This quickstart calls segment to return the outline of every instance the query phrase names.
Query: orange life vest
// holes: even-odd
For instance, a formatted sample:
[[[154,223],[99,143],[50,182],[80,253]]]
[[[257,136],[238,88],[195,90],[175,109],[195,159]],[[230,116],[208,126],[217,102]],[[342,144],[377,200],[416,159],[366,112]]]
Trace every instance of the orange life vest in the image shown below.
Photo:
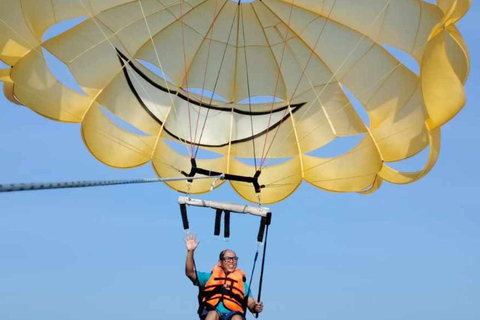
[[[226,308],[232,311],[244,312],[245,298],[245,287],[244,282],[246,281],[246,277],[243,271],[237,270],[227,276],[224,271],[219,265],[213,268],[210,278],[206,284],[203,291],[203,297],[202,302],[207,309],[215,309],[218,304],[222,301]]]

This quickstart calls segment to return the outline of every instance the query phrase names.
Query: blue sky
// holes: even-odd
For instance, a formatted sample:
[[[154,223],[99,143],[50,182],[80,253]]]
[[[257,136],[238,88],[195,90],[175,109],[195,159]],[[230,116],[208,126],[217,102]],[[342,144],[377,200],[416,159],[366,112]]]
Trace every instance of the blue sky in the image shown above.
[[[395,320],[399,319],[480,320],[480,231],[480,169],[480,131],[479,127],[480,71],[478,58],[480,54],[480,5],[475,1],[469,13],[459,25],[469,47],[471,56],[471,74],[466,86],[468,101],[461,113],[444,127],[441,156],[433,171],[418,183],[404,186],[385,184],[377,193],[368,196],[326,193],[304,183],[287,201],[271,206],[274,216],[271,231],[263,297],[265,309],[262,319]],[[0,318],[5,320],[162,319],[194,319],[196,310],[196,290],[184,276],[185,251],[176,193],[161,184],[138,185],[19,193],[0,195]],[[79,125],[49,121],[24,108],[8,103],[2,95],[0,102],[0,183],[154,177],[151,165],[129,170],[112,169],[96,161],[83,145]],[[200,270],[209,270],[215,262],[219,251],[227,247],[235,249],[240,259],[240,267],[249,273],[256,248],[257,219],[244,216],[232,217],[232,239],[228,242],[213,237],[213,212],[205,209],[190,209],[191,224],[201,241],[197,254],[197,264]],[[238,202],[244,202],[226,185],[202,198]],[[407,164],[414,167],[424,160],[421,155]],[[256,295],[258,275],[252,287]]]

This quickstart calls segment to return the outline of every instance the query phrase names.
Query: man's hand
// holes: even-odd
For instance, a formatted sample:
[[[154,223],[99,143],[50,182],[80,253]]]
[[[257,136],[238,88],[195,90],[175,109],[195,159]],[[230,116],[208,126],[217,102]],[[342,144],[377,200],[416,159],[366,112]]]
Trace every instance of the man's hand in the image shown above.
[[[250,311],[253,313],[261,313],[263,310],[263,303],[261,302],[255,302],[249,306]]]
[[[185,243],[186,245],[187,251],[193,251],[198,247],[199,243],[196,238],[196,235],[192,234],[187,234],[185,239]]]

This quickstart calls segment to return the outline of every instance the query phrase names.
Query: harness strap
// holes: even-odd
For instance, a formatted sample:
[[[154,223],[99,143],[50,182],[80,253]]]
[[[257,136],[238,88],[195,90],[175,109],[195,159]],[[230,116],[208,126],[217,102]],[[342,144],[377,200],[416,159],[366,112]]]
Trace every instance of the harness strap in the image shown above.
[[[189,224],[187,212],[186,204],[180,204],[180,208],[182,220],[184,230],[188,230],[189,228]]]
[[[214,230],[214,234],[215,236],[219,236],[220,234],[221,224],[221,220],[222,212],[224,212],[220,209],[217,209],[216,212],[215,221]]]
[[[242,176],[214,171],[201,168],[198,167],[195,158],[191,158],[191,169],[189,173],[182,171],[181,172],[185,177],[190,178],[186,181],[192,182],[196,174],[200,174],[211,177],[216,176],[222,176],[224,180],[229,180],[250,183],[252,184],[254,188],[256,193],[260,193],[262,188],[265,188],[265,185],[260,185],[258,180],[261,173],[261,170],[256,171],[253,177]]]
[[[262,260],[262,264],[260,276],[259,289],[258,297],[257,301],[261,303],[261,297],[263,281],[265,263],[266,259],[266,255],[268,238],[268,232],[271,220],[271,212],[270,214],[269,212],[270,218],[267,218],[266,229],[264,247]],[[259,314],[257,313],[256,313],[254,318],[258,318]]]
[[[242,309],[243,307],[244,312],[244,316],[246,316],[246,312],[248,307],[248,300],[251,290],[251,286],[254,274],[257,261],[259,252],[259,248],[257,246],[257,251],[256,251],[252,268],[250,279],[247,292],[245,294]]]
[[[230,214],[231,212],[226,210],[226,211],[223,212],[225,213],[224,220],[224,238],[229,238],[230,236]]]

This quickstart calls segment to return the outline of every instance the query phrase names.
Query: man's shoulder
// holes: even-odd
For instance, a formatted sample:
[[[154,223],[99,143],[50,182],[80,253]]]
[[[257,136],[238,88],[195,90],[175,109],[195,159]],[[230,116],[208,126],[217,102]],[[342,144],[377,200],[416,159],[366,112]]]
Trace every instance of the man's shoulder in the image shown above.
[[[197,274],[198,282],[200,286],[204,286],[208,281],[210,279],[211,273],[212,272],[205,272],[197,271]]]

